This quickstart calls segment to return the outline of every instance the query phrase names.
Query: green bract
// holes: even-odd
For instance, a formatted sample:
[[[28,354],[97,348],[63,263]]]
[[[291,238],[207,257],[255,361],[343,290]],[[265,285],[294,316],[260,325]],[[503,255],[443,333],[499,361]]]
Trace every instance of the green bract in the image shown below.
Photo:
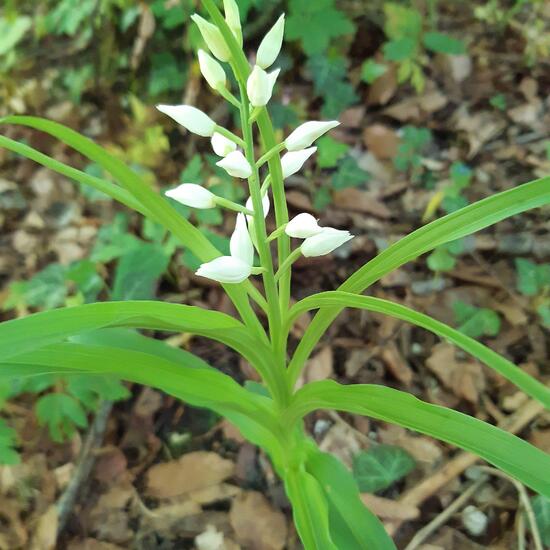
[[[361,295],[363,291],[396,268],[421,255],[519,213],[550,203],[550,177],[535,180],[455,211],[414,231],[379,254],[355,273],[335,291],[309,296],[290,307],[291,265],[302,254],[309,256],[327,254],[353,237],[345,231],[321,227],[310,215],[300,214],[289,223],[283,178],[299,169],[316,148],[310,145],[338,123],[334,121],[305,123],[281,144],[276,141],[267,107],[277,70],[268,74],[263,69],[274,62],[283,31],[284,17],[263,45],[254,74],[242,49],[235,2],[225,2],[230,11],[224,19],[213,0],[202,0],[212,21],[196,18],[209,49],[228,66],[224,67],[202,52],[205,77],[219,94],[239,109],[242,137],[237,136],[191,106],[161,106],[162,110],[189,130],[212,138],[214,152],[223,158],[217,164],[233,176],[247,180],[249,196],[245,206],[223,199],[189,181],[168,193],[172,199],[194,208],[222,207],[238,212],[229,255],[223,257],[207,237],[172,208],[173,203],[156,193],[132,170],[89,139],[60,124],[40,118],[24,116],[6,117],[0,123],[26,126],[44,132],[73,148],[112,177],[107,181],[61,163],[24,144],[0,136],[0,146],[31,159],[78,182],[93,187],[159,224],[202,262],[197,274],[222,282],[240,318],[191,306],[149,301],[119,301],[83,305],[40,313],[0,324],[0,382],[38,374],[102,374],[153,386],[196,406],[207,407],[232,420],[246,438],[265,450],[284,483],[301,540],[308,550],[350,549],[389,550],[396,547],[377,518],[363,505],[353,475],[334,457],[320,451],[304,430],[303,417],[319,408],[339,410],[392,422],[471,451],[550,499],[550,456],[517,437],[468,415],[421,401],[406,393],[378,385],[341,385],[333,381],[313,382],[296,391],[295,387],[305,363],[329,325],[342,309],[352,307],[386,314],[424,328],[462,348],[550,409],[550,389],[472,337],[476,332],[456,330],[428,316],[393,302]],[[251,392],[197,357],[136,333],[140,329],[197,334],[223,343],[245,358],[261,376],[266,393]],[[308,310],[319,310],[291,358],[286,347],[292,324]],[[222,85],[229,68],[234,74],[240,92],[234,95]],[[54,406],[84,422],[68,397]],[[268,237],[264,218],[272,208],[277,229]],[[256,158],[252,126],[257,125],[263,154]],[[521,284],[533,295],[540,288],[523,277]],[[250,283],[248,277],[261,276],[263,293]],[[441,36],[423,37],[441,50]],[[267,315],[267,331],[260,321],[260,313]],[[291,247],[291,237],[304,240]],[[254,266],[254,245],[260,261]],[[408,471],[408,462],[396,473]]]

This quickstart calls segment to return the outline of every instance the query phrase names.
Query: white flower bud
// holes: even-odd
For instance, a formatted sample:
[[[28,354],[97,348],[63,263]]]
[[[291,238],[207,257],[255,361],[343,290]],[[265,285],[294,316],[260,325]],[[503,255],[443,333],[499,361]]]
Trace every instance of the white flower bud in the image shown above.
[[[191,132],[204,137],[210,137],[214,132],[216,124],[213,120],[200,110],[194,107],[187,105],[179,105],[175,106],[163,105],[157,105],[156,108],[163,113],[169,116],[184,127]]]
[[[339,122],[334,120],[335,121],[311,121],[304,123],[295,129],[286,139],[284,143],[288,151],[295,151],[309,147],[313,142],[328,131],[340,124]]]
[[[287,152],[281,159],[281,164],[284,179],[294,174],[299,171],[312,154],[316,153],[317,147],[311,147],[309,148],[297,151]]]
[[[220,64],[207,53],[203,49],[198,49],[198,57],[200,69],[203,76],[210,86],[215,90],[225,87],[226,83],[226,75],[224,70]]]
[[[285,20],[285,14],[282,14],[275,24],[265,36],[262,41],[257,51],[256,64],[262,68],[265,69],[273,64],[280,52],[283,40]]]
[[[232,152],[236,151],[237,145],[232,141],[221,134],[215,131],[211,139],[211,144],[215,154],[222,157],[226,156]]]
[[[319,226],[316,219],[310,213],[301,213],[296,216],[286,224],[285,232],[288,236],[296,238],[305,239],[322,232],[323,228]]]
[[[262,198],[262,205],[263,209],[264,219],[266,218],[269,212],[270,208],[270,202],[268,194],[266,193]],[[249,197],[246,202],[245,207],[250,210],[254,210],[253,205],[252,197]]]
[[[242,46],[243,42],[241,26],[240,17],[238,6],[235,0],[224,0],[224,10],[226,22],[240,45]]]
[[[214,280],[223,283],[240,283],[246,280],[251,274],[252,266],[236,257],[228,256],[221,256],[209,262],[202,264],[196,272],[196,275]]]
[[[269,74],[256,64],[247,80],[247,94],[252,106],[257,107],[265,106],[269,101],[272,95],[274,85],[278,76],[280,69],[275,70]]]
[[[252,241],[248,229],[245,215],[241,213],[237,214],[237,215],[235,228],[230,240],[230,248],[231,256],[237,258],[250,265],[253,265],[254,251]]]
[[[216,204],[215,200],[216,196],[207,189],[199,185],[191,183],[184,183],[173,189],[166,191],[165,195],[175,200],[180,203],[193,208],[204,209],[214,208]]]
[[[306,257],[322,256],[328,254],[354,237],[348,231],[340,230],[328,227],[324,229],[319,233],[305,239],[300,248],[303,255]]]
[[[252,175],[252,168],[242,152],[238,151],[235,151],[230,153],[224,158],[216,163],[216,165],[226,170],[228,174],[234,177],[246,179]]]
[[[220,30],[214,25],[197,14],[195,14],[190,17],[197,25],[202,36],[206,44],[214,56],[220,60],[226,62],[231,59],[231,53]]]

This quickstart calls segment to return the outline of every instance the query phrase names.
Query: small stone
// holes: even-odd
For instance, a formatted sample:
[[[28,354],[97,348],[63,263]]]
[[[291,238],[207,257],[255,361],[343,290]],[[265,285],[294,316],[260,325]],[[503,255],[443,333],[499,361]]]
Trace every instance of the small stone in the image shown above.
[[[462,522],[465,529],[470,535],[478,537],[484,534],[488,525],[488,519],[487,515],[473,505],[468,505],[462,512]]]

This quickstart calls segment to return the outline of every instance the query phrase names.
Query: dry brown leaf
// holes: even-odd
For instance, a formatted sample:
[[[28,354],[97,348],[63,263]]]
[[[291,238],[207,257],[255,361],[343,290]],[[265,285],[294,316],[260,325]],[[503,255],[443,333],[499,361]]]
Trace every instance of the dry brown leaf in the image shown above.
[[[230,522],[236,534],[237,542],[244,546],[247,550],[282,550],[285,546],[287,535],[287,526],[285,517],[283,513],[274,509],[261,493],[253,491],[247,491],[238,496],[233,502],[230,512]]]
[[[187,497],[192,501],[202,505],[205,505],[224,500],[227,500],[234,497],[240,493],[241,489],[237,486],[225,483],[220,484],[190,492]]]
[[[55,548],[57,540],[58,518],[58,511],[56,505],[50,505],[46,512],[40,516],[33,534],[31,543],[30,550],[51,550]]]
[[[418,518],[420,515],[420,511],[417,506],[381,497],[367,493],[361,493],[361,499],[366,507],[376,515],[384,519],[391,520],[410,520]]]
[[[397,89],[396,67],[392,64],[385,73],[373,82],[369,88],[367,99],[367,103],[370,105],[386,105],[394,95]]]
[[[381,219],[387,219],[391,218],[391,212],[386,205],[373,196],[373,194],[356,188],[346,188],[333,193],[333,202],[336,207],[346,210],[369,214]]]
[[[366,127],[363,132],[363,140],[367,148],[379,159],[393,159],[397,153],[397,149],[400,140],[396,132],[389,127],[381,124],[375,124]]]
[[[70,542],[67,547],[67,550],[125,550],[122,547],[117,545],[91,538],[83,539],[76,539]]]
[[[485,389],[486,382],[484,373],[481,367],[477,362],[471,361],[458,361],[456,358],[456,351],[453,345],[443,342],[433,346],[431,355],[426,361],[426,365],[431,371],[435,373],[439,380],[456,395],[473,403],[477,403],[481,392]]]
[[[156,498],[170,498],[216,485],[233,475],[235,466],[232,461],[224,459],[214,452],[199,451],[183,455],[180,459],[154,465],[147,473],[146,490],[147,494]]]
[[[394,343],[390,342],[383,346],[380,355],[386,366],[393,376],[399,381],[408,386],[411,384],[414,376],[413,372]]]
[[[323,380],[330,378],[333,374],[333,362],[332,349],[328,346],[326,346],[312,358],[308,360],[297,384],[297,387],[301,387],[305,384],[311,382]]]
[[[351,468],[353,460],[353,456],[360,452],[362,448],[362,444],[359,440],[360,435],[344,423],[338,422],[331,426],[324,436],[319,445],[320,450],[324,452],[329,452],[338,458],[346,465]],[[363,436],[362,441],[365,440]]]
[[[315,209],[312,204],[309,196],[299,191],[294,190],[286,191],[286,197],[288,204],[301,211],[314,211]]]

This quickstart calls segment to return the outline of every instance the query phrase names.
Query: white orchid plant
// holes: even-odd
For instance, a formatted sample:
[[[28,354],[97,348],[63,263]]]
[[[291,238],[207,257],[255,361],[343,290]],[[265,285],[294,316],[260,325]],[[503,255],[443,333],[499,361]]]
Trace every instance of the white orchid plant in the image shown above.
[[[241,137],[233,133],[192,105],[158,106],[158,109],[195,134],[211,138],[212,149],[221,159],[217,164],[233,177],[246,181],[250,197],[244,206],[219,197],[198,182],[185,182],[165,195],[192,208],[224,207],[237,213],[228,256],[223,256],[206,237],[123,163],[84,136],[60,124],[39,117],[9,116],[0,122],[31,127],[59,139],[102,167],[112,180],[97,178],[60,162],[24,144],[0,135],[0,146],[31,159],[75,181],[92,186],[165,227],[203,262],[196,275],[220,282],[237,310],[235,316],[187,305],[149,301],[104,302],[43,312],[0,324],[0,378],[5,380],[47,372],[111,374],[130,381],[151,385],[196,406],[211,408],[234,423],[246,438],[263,449],[284,483],[300,538],[307,550],[396,549],[380,521],[364,505],[351,472],[333,456],[320,451],[304,428],[304,417],[317,409],[332,409],[392,422],[471,451],[550,499],[550,456],[512,434],[459,412],[424,402],[411,395],[382,385],[342,385],[331,379],[297,386],[306,361],[334,318],[342,309],[351,307],[385,314],[431,331],[479,359],[549,409],[550,389],[487,346],[428,316],[389,300],[363,295],[364,291],[395,269],[442,244],[458,239],[513,215],[550,203],[550,178],[542,178],[492,196],[424,226],[388,247],[347,279],[337,290],[321,292],[291,304],[292,263],[301,256],[312,257],[326,255],[353,238],[347,230],[321,226],[310,213],[300,213],[289,220],[284,180],[301,169],[315,151],[315,140],[338,125],[338,121],[312,121],[302,124],[281,143],[276,142],[267,107],[280,71],[271,69],[282,46],[285,16],[281,16],[259,45],[252,67],[244,52],[239,13],[235,0],[224,0],[225,18],[213,0],[202,0],[212,21],[193,15],[210,53],[198,51],[201,72],[213,91],[240,111]],[[160,340],[141,335],[136,329],[193,333],[221,342],[242,355],[254,368],[263,382],[241,385],[186,350],[170,348]],[[291,355],[288,346],[291,330],[298,317],[311,310],[319,310]],[[226,69],[232,70],[239,89],[236,95],[229,90]],[[275,230],[268,235],[265,222],[273,204]],[[259,145],[253,140],[257,128]]]

